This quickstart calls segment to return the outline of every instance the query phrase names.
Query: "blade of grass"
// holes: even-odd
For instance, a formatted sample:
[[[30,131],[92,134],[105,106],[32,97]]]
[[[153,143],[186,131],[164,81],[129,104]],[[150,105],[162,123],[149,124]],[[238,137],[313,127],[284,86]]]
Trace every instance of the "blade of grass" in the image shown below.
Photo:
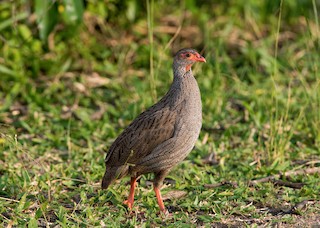
[[[314,106],[315,104],[315,110],[317,110],[317,115],[315,115],[314,124],[315,122],[314,126],[316,126],[314,130],[315,132],[315,143],[318,148],[320,145],[320,100],[320,95],[319,88],[320,82],[318,71],[318,67],[317,63],[319,63],[319,60],[318,62],[316,58],[313,62],[314,67],[313,67],[315,75],[318,75],[317,80],[316,78],[315,101],[316,99]],[[318,43],[318,47],[320,47],[320,33],[318,15],[317,8],[315,0],[312,0],[314,15],[316,26],[316,38]]]
[[[276,34],[275,35],[275,45],[274,49],[275,49],[274,57],[273,70],[273,75],[272,73],[271,78],[273,85],[272,96],[272,100],[274,104],[275,108],[275,114],[271,113],[273,112],[271,109],[270,116],[270,136],[267,151],[267,162],[271,164],[272,163],[273,163],[274,158],[279,158],[277,159],[283,160],[283,157],[278,154],[278,147],[277,138],[282,124],[278,125],[278,121],[281,121],[282,117],[279,117],[280,113],[279,106],[279,101],[277,97],[278,95],[278,87],[275,78],[277,74],[278,76],[278,65],[277,63],[278,53],[279,37],[281,25],[282,12],[283,4],[283,0],[280,1],[279,12]]]
[[[10,26],[18,21],[26,19],[28,17],[28,13],[27,12],[24,12],[20,13],[0,23],[0,31]]]
[[[154,61],[154,57],[153,38],[153,27],[154,5],[154,1],[152,0],[147,0],[147,15],[148,31],[148,35],[150,51],[149,59],[150,69],[150,83],[151,93],[154,103],[157,99],[157,95],[155,82],[154,67],[153,69]]]

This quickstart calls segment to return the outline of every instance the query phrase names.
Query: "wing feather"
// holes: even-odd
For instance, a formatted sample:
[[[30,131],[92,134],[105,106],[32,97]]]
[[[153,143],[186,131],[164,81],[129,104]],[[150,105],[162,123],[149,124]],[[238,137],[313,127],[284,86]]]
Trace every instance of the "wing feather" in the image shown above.
[[[171,107],[162,107],[158,109],[154,106],[139,115],[119,136],[114,142],[111,146],[109,150],[105,160],[106,164],[113,166],[119,166],[125,164],[125,163],[134,164],[138,163],[139,160],[145,157],[152,152],[153,149],[160,144],[173,137],[175,129],[175,124],[177,116],[177,111],[169,108]]]

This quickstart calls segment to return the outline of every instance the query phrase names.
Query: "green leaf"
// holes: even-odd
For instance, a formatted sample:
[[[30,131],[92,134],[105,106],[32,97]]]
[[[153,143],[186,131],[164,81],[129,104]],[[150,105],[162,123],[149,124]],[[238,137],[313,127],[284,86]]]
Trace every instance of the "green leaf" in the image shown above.
[[[38,208],[35,214],[36,219],[37,218],[41,218],[42,215],[43,217],[42,208],[41,210],[42,206],[41,205],[41,208]]]
[[[23,128],[27,130],[29,133],[33,132],[33,130],[28,123],[22,120],[23,121],[20,121],[21,124]]]
[[[213,217],[209,215],[201,215],[197,217],[198,219],[204,222],[208,222],[208,223],[213,221]]]
[[[17,211],[20,212],[25,208],[27,194],[26,192],[21,198],[18,204]]]
[[[45,42],[47,42],[47,39],[57,22],[57,17],[58,13],[57,8],[55,1],[47,0],[36,0],[35,3],[35,11],[37,18],[38,27],[40,35],[40,39]]]
[[[29,16],[27,12],[22,12],[24,13],[20,13],[15,16],[1,22],[0,25],[0,31],[8,27],[14,25],[12,24],[19,22],[17,21],[23,20],[27,18]]]
[[[223,192],[222,192],[217,195],[221,196],[233,196],[234,194],[234,192],[228,190]]]
[[[137,11],[137,2],[132,0],[131,1],[127,1],[127,10],[126,14],[128,19],[132,22],[135,20]]]
[[[64,20],[67,25],[74,25],[78,24],[83,21],[82,20],[84,9],[83,1],[81,0],[63,0],[64,7],[62,9],[59,5],[59,10],[61,9],[63,17]]]
[[[37,220],[35,218],[31,218],[28,224],[28,228],[37,228],[38,226]]]
[[[90,122],[91,124],[90,113],[88,113],[88,110],[84,108],[79,108],[75,110],[75,114],[78,118],[84,122],[89,124]]]
[[[25,25],[19,25],[18,28],[18,30],[23,39],[26,40],[30,39],[32,37],[32,33],[30,29]]]
[[[9,75],[14,76],[16,75],[14,71],[6,67],[7,66],[0,65],[0,73]]]

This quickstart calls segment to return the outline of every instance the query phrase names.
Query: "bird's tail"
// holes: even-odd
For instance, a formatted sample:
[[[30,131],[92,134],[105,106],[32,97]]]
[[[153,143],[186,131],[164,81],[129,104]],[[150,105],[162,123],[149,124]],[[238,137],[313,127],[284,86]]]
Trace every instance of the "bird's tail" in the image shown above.
[[[127,165],[122,165],[124,166],[108,167],[107,166],[103,179],[102,178],[102,183],[101,185],[102,189],[107,189],[109,185],[113,183],[115,180],[124,176],[128,173],[129,166]]]

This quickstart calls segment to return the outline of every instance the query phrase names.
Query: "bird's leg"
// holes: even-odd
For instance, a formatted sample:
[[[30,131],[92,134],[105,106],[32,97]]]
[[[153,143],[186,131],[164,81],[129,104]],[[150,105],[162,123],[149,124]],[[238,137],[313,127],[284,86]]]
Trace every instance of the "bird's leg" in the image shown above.
[[[156,196],[159,207],[161,212],[163,212],[165,215],[167,212],[167,211],[164,205],[160,190],[161,187],[164,179],[166,175],[169,171],[167,170],[163,171],[161,171],[155,174],[154,185],[154,189]]]
[[[128,198],[128,200],[125,200],[123,203],[127,205],[130,210],[131,210],[134,202],[134,192],[136,185],[136,179],[138,178],[134,177],[131,177],[130,188],[130,192]]]
[[[156,195],[158,204],[161,212],[166,213],[166,209],[163,202],[161,194],[160,189],[159,187],[154,186],[154,190]]]

